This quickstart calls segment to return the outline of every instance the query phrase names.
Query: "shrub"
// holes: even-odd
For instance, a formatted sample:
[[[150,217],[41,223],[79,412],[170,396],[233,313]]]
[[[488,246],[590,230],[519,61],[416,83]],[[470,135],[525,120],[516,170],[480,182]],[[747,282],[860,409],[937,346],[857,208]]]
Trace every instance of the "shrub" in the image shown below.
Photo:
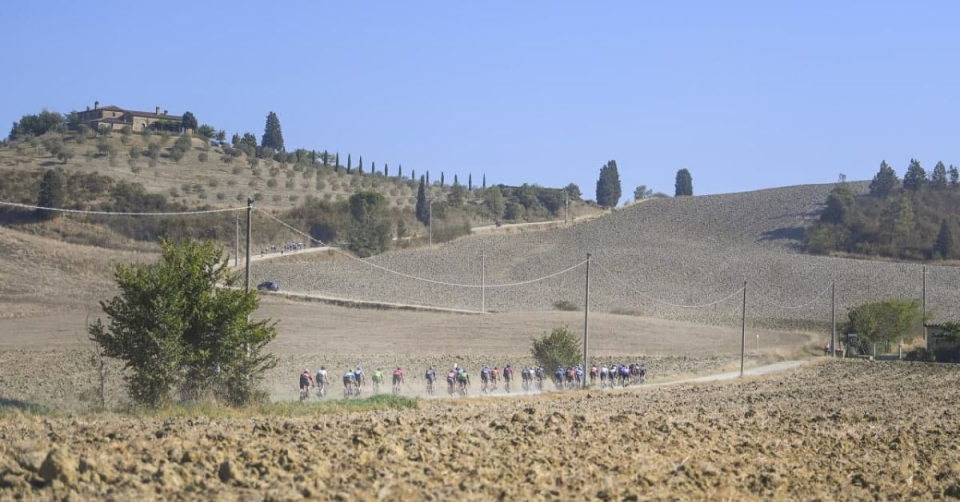
[[[539,365],[549,370],[559,366],[564,367],[574,366],[582,361],[582,344],[580,338],[572,333],[568,327],[556,328],[549,333],[545,333],[539,338],[532,339],[531,354]]]
[[[553,303],[553,307],[557,310],[564,311],[575,311],[580,310],[579,306],[572,302],[567,300],[558,300]]]
[[[935,362],[936,360],[935,354],[931,351],[924,347],[917,347],[910,351],[905,354],[904,359],[908,361],[925,362]]]
[[[207,153],[203,152],[200,152],[198,156],[198,161],[202,163],[205,163],[208,159],[209,158]]]
[[[277,180],[272,178],[267,181],[267,186],[270,188],[276,188],[277,184]]]
[[[110,320],[108,327],[99,319],[87,328],[92,340],[104,349],[105,355],[123,360],[129,372],[125,378],[128,391],[135,402],[156,407],[170,402],[176,390],[181,400],[196,400],[202,391],[214,390],[218,396],[225,395],[232,404],[243,404],[250,400],[262,375],[276,364],[275,356],[264,353],[263,348],[276,337],[276,330],[269,320],[250,321],[250,316],[259,306],[258,293],[218,287],[235,285],[237,280],[229,271],[224,253],[210,242],[174,244],[164,241],[160,263],[150,265],[118,266],[114,275],[121,294],[100,305]]]

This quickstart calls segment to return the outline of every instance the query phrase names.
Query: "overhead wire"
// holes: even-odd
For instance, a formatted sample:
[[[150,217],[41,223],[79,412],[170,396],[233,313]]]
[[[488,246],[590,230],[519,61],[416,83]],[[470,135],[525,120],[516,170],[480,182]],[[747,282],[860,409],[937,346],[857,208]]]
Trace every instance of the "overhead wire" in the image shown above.
[[[543,281],[564,274],[584,265],[586,260],[580,262],[565,269],[538,278],[510,283],[494,284],[466,284],[441,281],[397,271],[355,256],[340,249],[330,245],[292,226],[262,209],[254,208],[293,232],[323,246],[328,247],[332,250],[353,260],[376,269],[392,274],[413,280],[445,286],[465,288],[503,288],[516,287]]]
[[[703,304],[678,304],[669,302],[652,296],[635,288],[631,285],[620,279],[612,272],[605,267],[599,261],[597,264],[603,272],[610,276],[614,280],[633,292],[654,302],[678,308],[703,308],[708,307],[722,303],[738,295],[743,292],[744,288],[742,287],[727,296],[715,301]]]

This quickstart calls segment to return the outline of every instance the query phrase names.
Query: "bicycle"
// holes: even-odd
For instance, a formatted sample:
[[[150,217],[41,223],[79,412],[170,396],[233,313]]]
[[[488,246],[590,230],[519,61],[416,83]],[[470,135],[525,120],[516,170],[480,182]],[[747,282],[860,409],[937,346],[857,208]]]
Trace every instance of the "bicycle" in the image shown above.
[[[427,380],[426,390],[428,395],[432,395],[431,396],[435,394],[435,390],[434,381],[432,380]]]
[[[301,387],[299,393],[299,400],[301,403],[308,399],[309,397],[309,387]]]
[[[322,399],[326,394],[326,387],[325,383],[321,383],[317,385],[317,397]]]
[[[373,393],[375,394],[379,394],[380,390],[380,383],[381,383],[377,378],[373,379]]]

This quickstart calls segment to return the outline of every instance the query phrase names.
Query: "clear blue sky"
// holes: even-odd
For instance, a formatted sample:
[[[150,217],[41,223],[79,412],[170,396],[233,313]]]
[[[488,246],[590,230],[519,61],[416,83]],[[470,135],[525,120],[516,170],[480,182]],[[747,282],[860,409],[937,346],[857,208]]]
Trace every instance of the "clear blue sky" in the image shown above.
[[[227,130],[262,134],[266,113],[277,111],[288,147],[325,148],[381,165],[459,175],[486,173],[490,183],[560,185],[575,181],[592,199],[599,167],[610,158],[618,161],[625,200],[639,183],[672,194],[675,172],[683,166],[691,170],[697,195],[797,184],[831,182],[843,171],[851,180],[871,178],[884,158],[902,174],[910,157],[917,157],[929,171],[938,160],[959,165],[958,133],[960,65],[960,2],[653,2],[635,1],[333,2],[37,1],[6,4],[0,17],[0,122],[3,135],[20,115],[45,108],[66,112],[94,102],[150,111],[157,104],[175,114],[190,109],[201,121]]]

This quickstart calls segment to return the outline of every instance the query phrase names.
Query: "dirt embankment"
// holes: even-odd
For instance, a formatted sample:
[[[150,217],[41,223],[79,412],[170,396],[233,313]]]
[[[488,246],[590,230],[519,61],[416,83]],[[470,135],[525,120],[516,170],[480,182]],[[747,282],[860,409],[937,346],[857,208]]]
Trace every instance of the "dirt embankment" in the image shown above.
[[[420,410],[354,413],[291,419],[271,417],[162,419],[97,416],[66,418],[5,417],[0,423],[0,497],[162,498],[385,499],[490,499],[589,498],[633,500],[641,498],[836,499],[936,498],[960,495],[960,416],[954,406],[960,396],[960,368],[941,364],[837,362],[810,365],[788,374],[737,382],[650,389],[634,392],[568,394],[518,400],[444,401],[422,402]]]

